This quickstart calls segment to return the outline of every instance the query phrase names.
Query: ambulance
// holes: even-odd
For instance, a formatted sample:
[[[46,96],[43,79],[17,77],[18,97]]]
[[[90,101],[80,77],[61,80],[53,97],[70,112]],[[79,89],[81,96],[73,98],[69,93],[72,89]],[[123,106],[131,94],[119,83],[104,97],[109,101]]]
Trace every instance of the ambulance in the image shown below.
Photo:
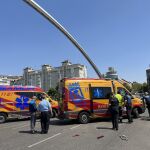
[[[0,86],[0,123],[4,123],[7,119],[14,118],[20,118],[29,117],[29,101],[33,98],[31,97],[36,96],[37,98],[36,103],[38,104],[40,101],[41,94],[46,94],[47,96],[47,100],[49,100],[52,106],[53,113],[53,117],[55,117],[57,115],[58,109],[58,102],[54,100],[53,100],[45,93],[44,92],[41,88],[32,86]]]
[[[132,97],[133,109],[132,113],[135,118],[136,118],[142,113],[145,111],[142,100],[133,96],[121,83],[116,80],[96,79],[90,79],[72,78],[68,79],[66,78],[61,81],[60,86],[61,84],[62,94],[62,98],[59,102],[59,113],[58,117],[61,119],[78,119],[80,123],[84,123],[82,124],[88,123],[91,118],[105,118],[110,117],[109,108],[109,96],[110,92],[117,93],[117,91],[126,92]]]

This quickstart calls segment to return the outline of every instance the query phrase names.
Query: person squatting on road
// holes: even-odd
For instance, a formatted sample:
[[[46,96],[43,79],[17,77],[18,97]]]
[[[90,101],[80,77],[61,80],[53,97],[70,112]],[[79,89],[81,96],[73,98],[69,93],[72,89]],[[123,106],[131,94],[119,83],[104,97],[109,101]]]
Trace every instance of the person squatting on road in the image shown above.
[[[128,121],[130,123],[134,122],[133,121],[132,114],[131,116],[132,110],[132,101],[131,96],[127,93],[126,92],[124,98],[126,110]]]
[[[29,103],[29,107],[30,117],[31,117],[30,120],[30,125],[31,133],[34,134],[35,132],[36,116],[37,107],[36,104],[36,98],[37,100],[36,96],[33,96]]]
[[[119,90],[115,96],[118,100],[119,102],[119,118],[121,124],[122,122],[122,120],[123,116],[122,118],[123,112],[123,107],[124,103],[123,102],[123,98],[120,91]]]
[[[145,94],[142,99],[145,101],[147,109],[148,109],[149,116],[150,118],[150,96],[147,91],[146,93],[145,91]]]
[[[113,95],[113,93],[110,94],[109,103],[110,107],[109,108],[111,114],[112,120],[112,127],[113,125],[112,129],[114,130],[118,130],[119,126],[118,126],[119,112],[119,102],[117,98]]]
[[[51,113],[52,115],[52,110],[50,102],[47,100],[46,99],[46,95],[42,95],[42,100],[39,104],[38,107],[38,111],[42,112],[41,113],[41,134],[47,134],[49,129],[50,114]]]

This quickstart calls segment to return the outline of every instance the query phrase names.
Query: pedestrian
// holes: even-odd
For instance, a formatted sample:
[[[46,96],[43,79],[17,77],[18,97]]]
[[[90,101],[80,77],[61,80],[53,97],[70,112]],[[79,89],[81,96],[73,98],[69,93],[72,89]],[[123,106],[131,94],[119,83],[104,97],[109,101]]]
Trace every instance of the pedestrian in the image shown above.
[[[36,116],[37,107],[36,104],[36,98],[37,100],[36,96],[33,96],[29,103],[29,107],[30,117],[30,125],[31,133],[34,134],[35,132]]]
[[[132,110],[132,101],[131,96],[127,93],[126,92],[124,98],[126,110],[128,121],[130,123],[134,122],[133,121],[132,114],[131,116]]]
[[[148,92],[145,92],[145,95],[143,97],[144,102],[145,100],[146,106],[148,110],[149,118],[150,116],[150,96]]]
[[[50,114],[51,113],[52,115],[52,110],[51,105],[47,99],[46,101],[46,95],[42,95],[42,100],[39,104],[38,107],[38,111],[42,112],[41,113],[41,134],[47,134],[49,129]]]
[[[123,102],[123,98],[121,94],[121,90],[120,92],[119,90],[115,96],[118,100],[119,104],[119,119],[120,123],[122,123],[123,115],[123,107],[124,103]]]
[[[113,93],[110,94],[109,103],[110,107],[109,108],[111,114],[112,124],[112,129],[114,130],[118,130],[119,126],[118,126],[119,112],[119,102],[117,98],[113,95]]]

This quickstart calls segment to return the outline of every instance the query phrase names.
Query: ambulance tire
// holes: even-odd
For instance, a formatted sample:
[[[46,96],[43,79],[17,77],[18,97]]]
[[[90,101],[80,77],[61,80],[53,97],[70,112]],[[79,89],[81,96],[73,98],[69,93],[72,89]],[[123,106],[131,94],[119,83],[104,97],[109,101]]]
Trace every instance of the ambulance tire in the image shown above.
[[[133,111],[133,117],[135,118],[139,118],[139,113],[137,108],[134,108]]]
[[[7,117],[8,116],[4,113],[0,113],[0,123],[4,123],[6,121]]]
[[[87,112],[81,112],[78,117],[79,122],[82,124],[87,124],[89,122],[90,118],[89,117],[89,113]]]

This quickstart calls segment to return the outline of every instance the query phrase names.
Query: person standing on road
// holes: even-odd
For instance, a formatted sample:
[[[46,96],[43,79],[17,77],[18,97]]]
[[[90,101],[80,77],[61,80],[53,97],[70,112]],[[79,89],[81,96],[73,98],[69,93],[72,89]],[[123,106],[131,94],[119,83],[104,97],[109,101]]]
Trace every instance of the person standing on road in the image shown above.
[[[33,96],[31,101],[30,99],[29,106],[30,118],[31,116],[30,120],[30,124],[31,132],[33,135],[35,132],[36,116],[37,107],[36,104],[36,96]]]
[[[122,119],[123,117],[122,118],[123,112],[123,98],[120,91],[119,90],[115,96],[118,100],[119,104],[119,117],[120,123],[122,123]]]
[[[112,120],[112,127],[113,125],[112,129],[114,130],[118,130],[119,126],[118,126],[119,112],[119,102],[117,98],[113,95],[113,93],[110,94],[109,103],[110,107],[109,108],[111,114]]]
[[[38,111],[42,112],[41,113],[41,134],[47,134],[49,129],[50,114],[51,113],[52,115],[52,110],[51,105],[47,99],[46,101],[46,95],[42,95],[42,100],[39,104],[38,107]]]
[[[125,105],[127,114],[128,122],[131,123],[133,122],[133,119],[131,114],[132,112],[132,101],[131,97],[127,92],[124,97]]]
[[[147,91],[146,93],[145,91],[145,96],[144,94],[143,99],[145,102],[148,110],[149,116],[150,118],[150,96]]]

